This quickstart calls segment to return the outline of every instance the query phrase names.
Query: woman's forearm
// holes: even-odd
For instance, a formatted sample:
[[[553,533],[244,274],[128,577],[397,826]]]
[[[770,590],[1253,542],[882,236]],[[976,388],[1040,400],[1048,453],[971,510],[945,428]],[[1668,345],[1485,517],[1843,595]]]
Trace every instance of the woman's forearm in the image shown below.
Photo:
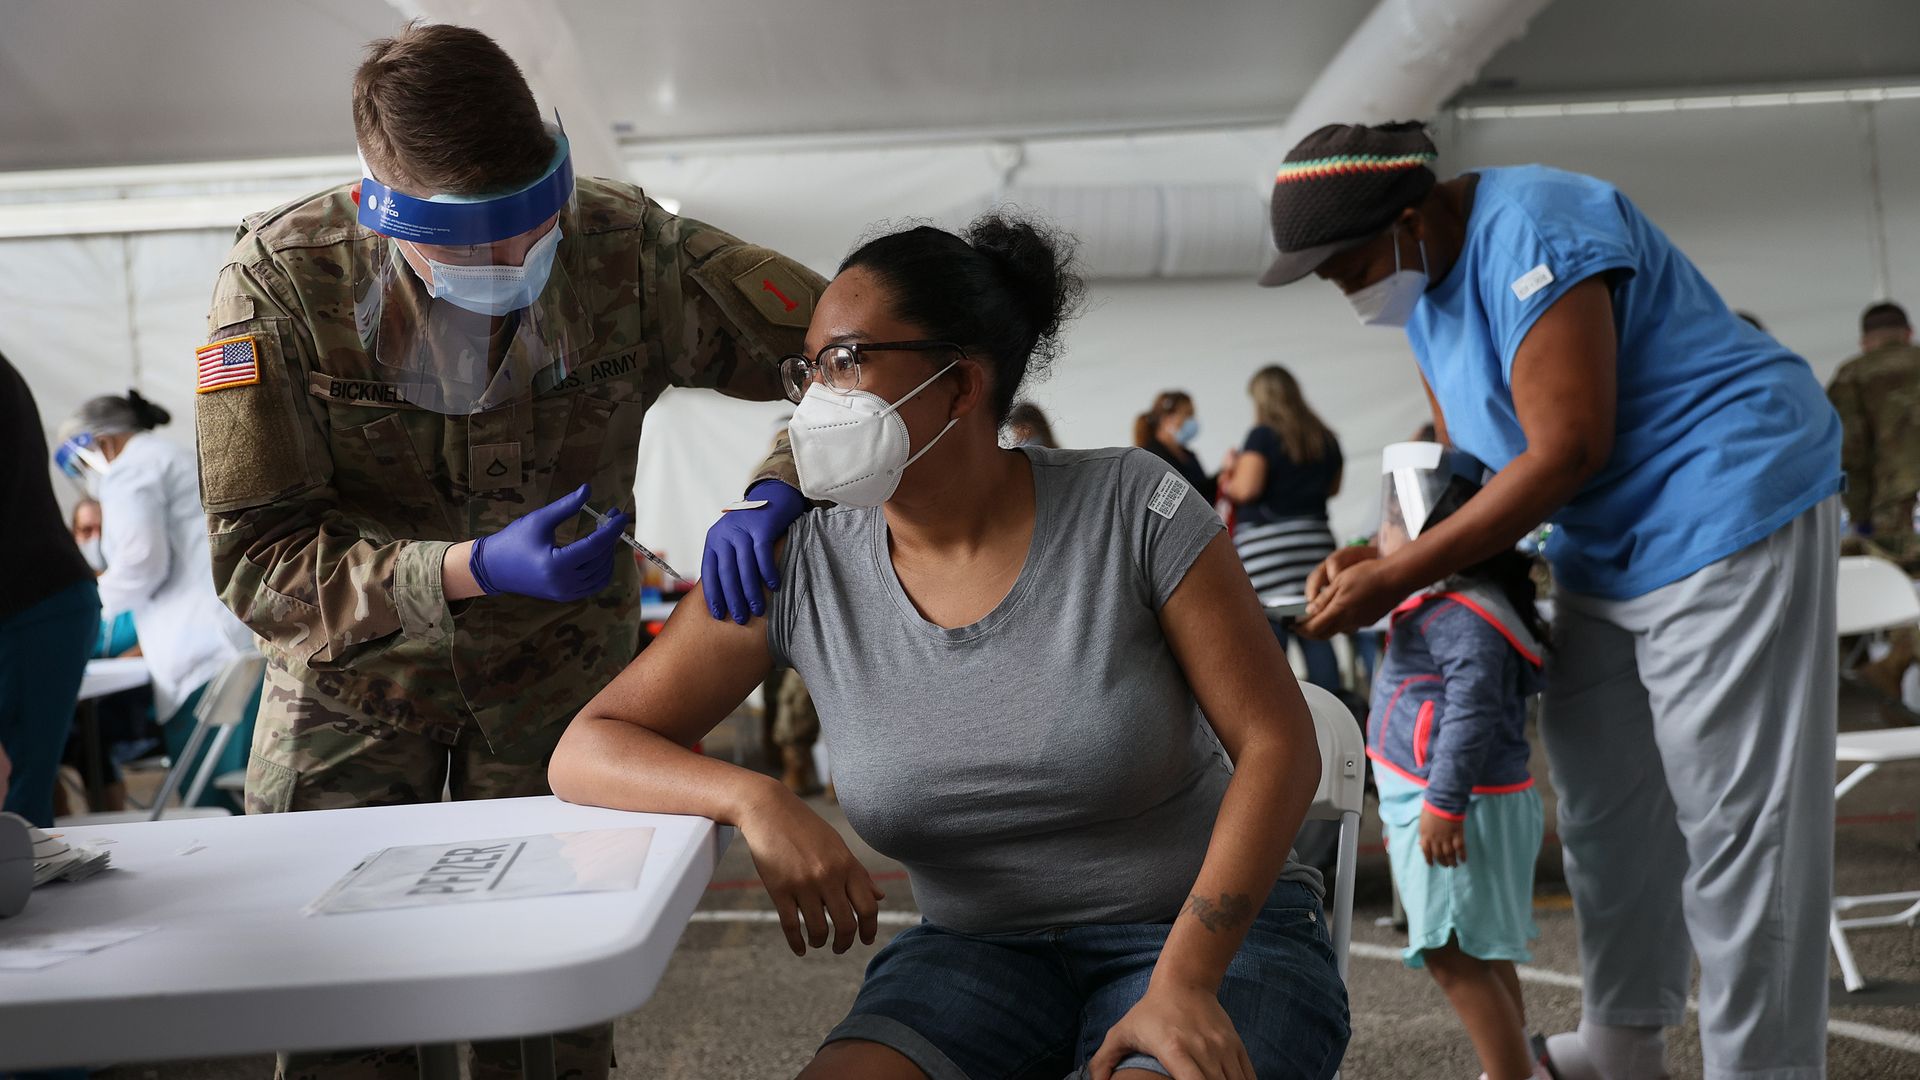
[[[1202,868],[1164,946],[1152,979],[1214,992],[1286,862],[1291,843],[1275,843],[1275,837],[1294,837],[1304,819],[1320,778],[1319,752],[1309,724],[1304,739],[1277,734],[1246,747],[1235,762],[1236,772],[1225,793]]]
[[[630,810],[706,817],[722,824],[738,825],[750,808],[790,794],[773,778],[697,753],[643,726],[607,717],[584,714],[574,720],[562,738],[549,767],[549,782],[555,794],[566,801]]]

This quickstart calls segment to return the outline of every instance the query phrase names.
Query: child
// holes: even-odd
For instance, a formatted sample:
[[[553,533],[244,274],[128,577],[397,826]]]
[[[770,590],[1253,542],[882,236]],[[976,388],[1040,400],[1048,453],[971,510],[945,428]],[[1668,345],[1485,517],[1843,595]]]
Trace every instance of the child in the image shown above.
[[[1368,736],[1393,875],[1407,913],[1409,937],[1404,963],[1429,970],[1466,1027],[1485,1072],[1482,1080],[1529,1080],[1548,1076],[1529,1050],[1524,1007],[1514,964],[1532,959],[1526,943],[1539,935],[1531,917],[1532,876],[1543,833],[1543,807],[1528,770],[1529,749],[1524,730],[1527,698],[1542,687],[1543,629],[1536,609],[1528,559],[1510,549],[1406,601],[1391,616],[1386,654],[1376,675]],[[1384,556],[1431,527],[1478,490],[1481,469],[1470,458],[1431,442],[1389,445],[1383,453],[1383,514],[1377,545]]]

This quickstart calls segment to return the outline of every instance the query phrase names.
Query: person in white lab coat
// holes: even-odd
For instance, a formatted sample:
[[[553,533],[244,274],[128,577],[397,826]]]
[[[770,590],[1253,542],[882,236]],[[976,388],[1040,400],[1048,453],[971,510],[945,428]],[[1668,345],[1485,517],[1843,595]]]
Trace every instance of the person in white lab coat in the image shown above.
[[[161,718],[170,754],[178,756],[193,728],[192,711],[209,682],[235,658],[255,650],[253,635],[220,601],[214,587],[194,452],[150,432],[170,421],[169,412],[130,390],[125,397],[103,396],[89,400],[61,427],[56,462],[102,504],[101,553],[106,567],[97,580],[103,614],[108,619],[129,611],[141,630],[141,642],[152,676],[157,716]],[[227,742],[217,771],[244,770],[259,696],[256,690],[254,711]],[[210,788],[202,802],[224,803],[226,797]]]

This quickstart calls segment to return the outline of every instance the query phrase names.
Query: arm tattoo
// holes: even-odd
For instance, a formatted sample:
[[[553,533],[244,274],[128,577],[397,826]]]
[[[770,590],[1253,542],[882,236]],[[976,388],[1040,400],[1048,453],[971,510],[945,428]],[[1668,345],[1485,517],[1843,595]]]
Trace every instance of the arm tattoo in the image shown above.
[[[1211,899],[1195,894],[1190,897],[1185,909],[1195,916],[1208,930],[1216,933],[1248,922],[1254,911],[1253,902],[1247,894],[1222,893],[1217,899]]]

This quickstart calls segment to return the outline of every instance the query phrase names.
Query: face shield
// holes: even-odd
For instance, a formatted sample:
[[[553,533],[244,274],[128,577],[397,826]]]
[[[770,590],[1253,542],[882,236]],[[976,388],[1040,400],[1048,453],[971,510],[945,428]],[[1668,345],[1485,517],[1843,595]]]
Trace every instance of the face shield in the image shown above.
[[[591,330],[573,283],[564,231],[573,226],[574,184],[568,141],[557,125],[549,125],[557,150],[545,174],[512,192],[485,196],[409,196],[378,182],[366,167],[356,194],[358,223],[372,234],[354,247],[355,327],[380,379],[396,387],[405,402],[446,415],[467,415],[518,402],[565,379],[571,364],[591,343]]]
[[[76,428],[75,422],[70,422],[63,426],[63,436],[53,455],[54,464],[75,486],[80,493],[89,497],[96,497],[99,482],[111,467],[95,436],[91,431]]]
[[[1412,442],[1388,445],[1382,452],[1381,523],[1375,546],[1386,556],[1414,539],[1463,504],[1481,486],[1486,470],[1482,464],[1471,456],[1438,443]]]

